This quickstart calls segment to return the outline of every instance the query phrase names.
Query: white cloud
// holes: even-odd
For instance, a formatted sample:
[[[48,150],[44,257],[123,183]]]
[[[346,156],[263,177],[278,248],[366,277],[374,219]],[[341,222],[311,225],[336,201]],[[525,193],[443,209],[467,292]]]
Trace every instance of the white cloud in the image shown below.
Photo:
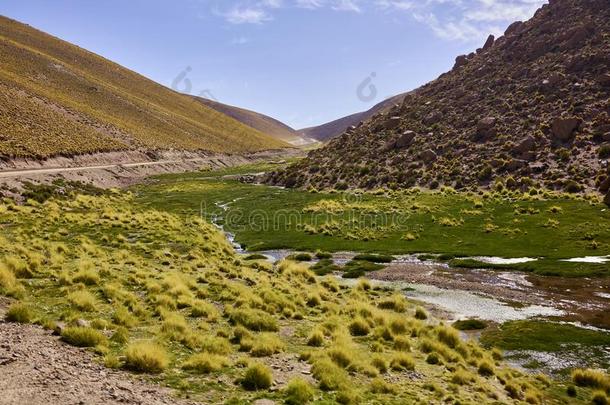
[[[228,11],[222,14],[227,21],[233,24],[260,24],[264,22],[272,20],[272,17],[262,8],[255,8],[236,6]]]

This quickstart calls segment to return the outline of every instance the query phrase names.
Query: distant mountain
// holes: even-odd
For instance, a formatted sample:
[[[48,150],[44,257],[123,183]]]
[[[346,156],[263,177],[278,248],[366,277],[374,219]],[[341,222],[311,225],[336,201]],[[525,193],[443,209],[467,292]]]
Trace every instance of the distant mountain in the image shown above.
[[[341,134],[350,127],[358,125],[360,122],[364,122],[380,112],[388,110],[393,106],[402,102],[407,93],[405,93],[385,100],[366,111],[350,115],[319,126],[312,127],[299,130],[298,132],[304,136],[318,140],[323,142],[333,138]]]
[[[272,137],[292,145],[298,146],[306,144],[311,142],[302,137],[297,131],[285,124],[271,117],[249,110],[224,104],[205,98],[195,97],[198,101],[215,110],[229,116],[238,121],[246,125]]]
[[[513,23],[499,39],[490,37],[482,48],[468,55],[459,56],[452,70],[408,95],[401,104],[375,116],[362,126],[350,129],[321,149],[310,152],[307,158],[270,178],[270,183],[315,188],[400,188],[418,186],[434,188],[444,185],[459,189],[489,187],[527,190],[543,188],[575,192],[597,189],[606,194],[610,186],[610,4],[608,0],[552,0],[540,9],[530,21]]]
[[[0,158],[21,157],[43,158],[56,155],[69,155],[130,149],[169,149],[202,150],[217,152],[244,152],[287,147],[286,143],[272,138],[202,104],[90,52],[10,19],[0,16]]]

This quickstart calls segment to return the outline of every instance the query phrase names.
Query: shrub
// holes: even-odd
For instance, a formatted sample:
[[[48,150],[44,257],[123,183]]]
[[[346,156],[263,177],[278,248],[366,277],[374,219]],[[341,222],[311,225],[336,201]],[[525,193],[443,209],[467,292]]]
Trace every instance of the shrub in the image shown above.
[[[352,259],[355,261],[364,261],[374,263],[391,263],[395,258],[391,256],[382,255],[368,254],[359,254]]]
[[[298,254],[294,254],[287,257],[288,260],[290,260],[302,262],[308,262],[312,260],[312,256],[310,254],[306,253],[296,253]]]
[[[105,345],[107,342],[107,338],[100,332],[94,329],[86,327],[69,327],[64,329],[61,333],[62,340],[71,345],[79,347],[94,347],[100,345]]]
[[[265,365],[260,363],[255,363],[248,367],[246,370],[244,377],[241,382],[242,386],[246,389],[252,391],[267,389],[272,386],[273,379],[271,369]]]
[[[610,144],[604,144],[599,148],[599,152],[598,152],[600,160],[601,159],[603,159],[610,158]]]
[[[307,340],[307,345],[313,347],[321,347],[324,343],[324,334],[319,330],[314,330],[309,336]]]
[[[284,391],[286,398],[286,403],[290,405],[299,405],[309,403],[314,397],[315,392],[314,389],[308,382],[301,378],[298,377],[291,379]]]
[[[21,303],[17,303],[10,306],[5,316],[6,321],[10,322],[23,323],[29,323],[33,321],[34,315],[32,309],[28,305]]]
[[[405,370],[415,370],[415,363],[412,357],[404,353],[395,354],[390,363],[390,367],[394,370],[400,371]]]
[[[130,370],[138,372],[151,373],[159,373],[166,369],[169,363],[168,357],[165,349],[153,343],[147,342],[140,342],[129,345],[125,351],[125,367]]]
[[[428,317],[427,313],[423,308],[419,307],[417,309],[416,307],[415,318],[421,320],[426,320]]]
[[[214,354],[208,353],[200,353],[192,356],[183,364],[182,368],[186,370],[192,371],[197,373],[204,374],[220,370],[228,364],[228,361],[226,357]]]
[[[350,333],[354,336],[365,336],[369,334],[370,332],[370,328],[367,322],[362,319],[356,319],[350,323],[349,328]]]
[[[230,313],[230,320],[235,324],[239,324],[253,331],[267,331],[274,332],[279,330],[276,319],[264,311],[253,309],[238,309]]]
[[[464,331],[477,330],[481,330],[486,328],[487,326],[486,322],[478,319],[469,319],[465,320],[461,320],[457,321],[452,324],[453,328]]]

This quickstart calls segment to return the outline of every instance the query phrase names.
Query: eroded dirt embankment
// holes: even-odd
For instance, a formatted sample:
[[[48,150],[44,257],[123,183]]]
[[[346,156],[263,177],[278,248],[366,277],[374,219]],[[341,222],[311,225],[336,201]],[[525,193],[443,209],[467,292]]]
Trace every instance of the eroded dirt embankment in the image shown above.
[[[19,187],[23,182],[45,183],[57,178],[61,178],[71,181],[79,181],[92,184],[101,188],[124,187],[138,182],[146,177],[158,174],[196,171],[205,168],[215,169],[302,155],[303,151],[296,149],[283,149],[239,155],[217,154],[204,152],[162,151],[151,152],[141,151],[112,152],[77,156],[73,157],[55,157],[44,160],[22,159],[0,160],[0,186],[7,188]]]
[[[109,369],[96,362],[91,352],[66,345],[50,332],[38,326],[17,324],[0,321],[0,405],[88,404],[93,405],[120,404],[142,404],[161,405],[178,404],[189,405],[195,402],[177,398],[172,390],[152,383],[128,373]],[[0,297],[0,319],[4,318],[4,307],[6,303]]]

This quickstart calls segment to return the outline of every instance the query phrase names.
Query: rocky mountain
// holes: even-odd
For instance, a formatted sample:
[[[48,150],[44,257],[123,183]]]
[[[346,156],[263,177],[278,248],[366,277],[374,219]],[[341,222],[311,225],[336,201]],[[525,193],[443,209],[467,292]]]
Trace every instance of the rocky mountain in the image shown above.
[[[401,103],[406,94],[404,93],[385,100],[377,104],[370,109],[366,111],[353,114],[318,126],[302,129],[297,131],[306,137],[315,139],[324,142],[335,137],[340,135],[349,128],[367,120],[379,113],[388,110],[395,105]]]
[[[513,23],[499,39],[489,37],[483,47],[468,55],[459,56],[452,70],[406,96],[402,104],[376,116],[366,123],[350,129],[321,149],[311,152],[306,159],[282,172],[271,174],[269,182],[293,187],[336,188],[362,188],[423,186],[433,188],[443,184],[459,189],[490,186],[527,189],[537,186],[572,192],[597,189],[606,193],[610,187],[609,161],[610,153],[610,2],[606,0],[552,0],[540,9],[530,21]]]
[[[272,138],[202,104],[90,52],[44,33],[22,23],[0,16],[0,158],[23,157],[43,158],[60,155],[74,155],[97,152],[136,149],[148,150],[161,149],[203,150],[217,152],[244,152],[286,147],[286,143]]]
[[[271,117],[249,110],[225,104],[212,100],[204,98],[196,97],[196,100],[215,110],[228,116],[248,126],[282,141],[297,146],[303,145],[311,143],[294,129],[283,123]]]

